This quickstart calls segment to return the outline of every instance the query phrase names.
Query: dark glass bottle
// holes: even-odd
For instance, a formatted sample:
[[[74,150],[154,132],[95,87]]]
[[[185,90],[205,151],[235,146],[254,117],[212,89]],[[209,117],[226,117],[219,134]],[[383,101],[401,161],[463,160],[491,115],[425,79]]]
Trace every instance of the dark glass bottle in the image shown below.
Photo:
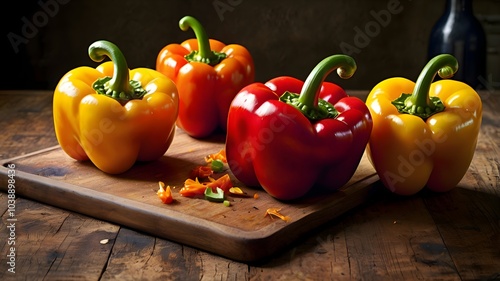
[[[430,59],[439,54],[451,54],[458,60],[459,66],[458,72],[454,75],[453,79],[464,82],[476,89],[485,88],[481,81],[485,81],[486,77],[486,38],[484,30],[479,21],[473,14],[472,0],[446,0],[445,11],[434,26],[431,32],[428,51],[428,58]]]

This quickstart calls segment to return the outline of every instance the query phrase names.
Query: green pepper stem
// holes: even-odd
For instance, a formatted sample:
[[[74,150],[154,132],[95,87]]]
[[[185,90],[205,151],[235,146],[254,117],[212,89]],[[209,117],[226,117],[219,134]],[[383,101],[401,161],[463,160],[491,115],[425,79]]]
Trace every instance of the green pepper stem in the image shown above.
[[[110,89],[117,92],[122,92],[131,93],[132,90],[129,84],[129,71],[127,63],[125,58],[123,54],[116,45],[108,41],[103,40],[97,41],[90,45],[89,50],[89,55],[92,60],[96,62],[104,61],[105,57],[109,57],[113,62],[114,66],[114,71],[112,79],[108,83]]]
[[[108,41],[102,40],[95,42],[89,46],[88,52],[91,59],[96,62],[101,62],[107,57],[109,57],[113,63],[114,67],[113,76],[101,78],[94,82],[93,87],[98,93],[106,95],[123,102],[133,99],[140,99],[146,92],[141,86],[139,82],[133,80],[129,82],[129,69],[124,55],[116,45]]]
[[[199,21],[193,17],[189,16],[184,16],[179,22],[179,26],[181,30],[186,31],[190,28],[194,31],[198,44],[198,51],[194,51],[186,56],[187,61],[193,61],[206,63],[210,65],[217,65],[220,61],[226,57],[226,54],[216,52],[211,50],[210,45],[209,38],[205,30]]]
[[[432,102],[429,96],[430,87],[437,73],[442,78],[451,78],[458,69],[458,62],[454,56],[447,54],[442,54],[431,59],[423,69],[418,78],[411,96],[405,100],[405,108],[411,108],[410,113],[422,113],[435,111],[436,107],[436,103]]]
[[[210,58],[212,54],[210,47],[209,40],[206,32],[204,28],[198,20],[193,17],[189,16],[184,16],[179,22],[179,27],[182,29],[180,30],[187,31],[190,27],[194,32],[198,42],[199,52],[199,56],[206,58]]]
[[[357,67],[354,59],[346,55],[333,55],[322,60],[311,72],[304,83],[299,96],[295,93],[285,92],[279,99],[282,101],[295,107],[311,121],[315,121],[327,118],[335,118],[338,114],[338,112],[333,105],[319,97],[323,82],[330,73],[336,69],[339,76],[344,79],[350,78],[355,72]]]
[[[339,76],[344,79],[350,78],[356,71],[357,67],[354,59],[346,55],[333,55],[322,60],[311,72],[304,83],[299,98],[299,102],[305,106],[311,108],[316,108],[318,105],[318,101],[322,83],[331,72],[336,69]]]

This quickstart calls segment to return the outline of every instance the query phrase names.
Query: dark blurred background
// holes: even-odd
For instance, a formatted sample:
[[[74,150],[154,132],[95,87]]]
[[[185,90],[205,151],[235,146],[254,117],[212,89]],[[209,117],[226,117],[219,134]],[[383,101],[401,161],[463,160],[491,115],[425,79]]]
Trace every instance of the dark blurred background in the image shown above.
[[[329,55],[343,53],[352,55],[358,64],[358,71],[351,79],[342,81],[332,73],[328,79],[347,89],[369,89],[381,80],[395,76],[403,76],[414,81],[427,61],[427,47],[431,29],[444,10],[445,0],[359,0],[343,1],[321,0],[208,0],[204,1],[184,0],[107,1],[87,0],[42,0],[38,1],[11,1],[8,8],[2,8],[2,81],[0,89],[54,89],[58,81],[68,71],[81,65],[98,66],[88,56],[87,47],[96,40],[105,39],[118,45],[126,57],[130,68],[143,67],[154,68],[158,52],[167,44],[178,43],[195,36],[192,31],[184,32],[179,29],[178,22],[185,15],[194,16],[203,24],[209,36],[228,44],[233,43],[244,45],[253,54],[256,70],[256,80],[263,82],[280,75],[290,75],[304,80],[318,62]],[[474,13],[482,23],[487,35],[487,77],[496,87],[500,80],[500,0],[473,0]]]

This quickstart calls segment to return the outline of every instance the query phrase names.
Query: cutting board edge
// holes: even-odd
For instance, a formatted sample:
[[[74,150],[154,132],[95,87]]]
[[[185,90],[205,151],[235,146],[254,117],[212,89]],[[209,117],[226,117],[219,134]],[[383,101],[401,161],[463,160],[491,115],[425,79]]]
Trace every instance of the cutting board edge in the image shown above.
[[[291,241],[279,239],[278,243],[271,244],[266,241],[281,229],[270,225],[255,231],[247,231],[212,222],[208,223],[203,219],[172,210],[149,205],[144,203],[103,193],[103,197],[98,200],[90,196],[94,191],[90,189],[21,171],[16,171],[15,195],[47,204],[59,208],[75,212],[147,233],[166,239],[211,252],[235,260],[250,262],[265,258],[272,252],[284,247]],[[0,180],[7,183],[8,169],[3,165],[8,162],[3,162],[0,170]],[[188,240],[182,238],[194,233],[199,233],[201,229],[205,234],[200,240]],[[90,205],[94,203],[100,203],[100,209],[85,208],[86,204]],[[219,241],[226,243],[231,242],[229,246],[221,248],[215,242]],[[157,211],[175,213],[175,216],[163,216]],[[127,208],[136,210],[133,217],[129,216]],[[8,188],[0,184],[0,191],[8,192]],[[49,184],[53,187],[47,192],[44,188]],[[157,230],[163,227],[169,227],[169,231]],[[53,200],[59,196],[66,199]],[[67,204],[66,201],[73,201],[75,204]],[[84,204],[81,199],[86,199]]]
[[[34,156],[48,152],[62,148],[59,146],[61,145],[56,145],[54,146],[53,146],[38,150],[20,155],[17,156],[0,159],[0,165],[3,166],[8,163],[21,159]]]
[[[16,170],[16,195],[31,199],[57,207],[127,227],[169,240],[187,245],[238,261],[251,262],[267,258],[294,242],[302,235],[329,220],[320,216],[336,206],[332,206],[310,216],[303,217],[291,224],[278,220],[274,223],[254,231],[249,231],[214,222],[208,222],[203,219],[180,212],[155,206],[110,194],[102,193],[106,200],[105,208],[98,211],[86,209],[82,205],[74,204],[69,205],[62,200],[47,200],[47,193],[42,191],[48,185],[55,187],[49,190],[54,197],[64,195],[67,202],[68,198],[81,199],[86,198],[97,203],[102,203],[103,198],[97,200],[88,194],[99,193],[94,190],[55,179]],[[361,203],[367,201],[362,196],[366,191],[363,185],[375,183],[379,178],[375,173],[346,188],[346,198],[350,195],[359,191],[363,194],[356,195],[355,199]],[[48,148],[8,159],[0,160],[0,181],[5,182],[2,178],[7,178],[7,169],[4,165],[17,160],[58,149],[61,146],[54,146]],[[190,232],[201,231],[200,229],[210,234],[198,240],[186,240],[182,238]],[[314,222],[308,221],[309,227],[301,229],[297,222],[303,221],[313,218]],[[136,210],[136,220],[126,215],[127,208]],[[124,213],[119,216],[106,215],[103,210],[114,213]],[[221,247],[212,241],[217,241],[228,244],[228,247]],[[353,207],[346,209],[339,210],[338,215],[346,212]],[[0,184],[0,190],[7,192],[7,188]],[[167,211],[176,215],[163,216]],[[169,228],[173,231],[167,232],[160,228]],[[283,237],[279,237],[282,233],[288,233]],[[159,221],[149,221],[156,219]]]

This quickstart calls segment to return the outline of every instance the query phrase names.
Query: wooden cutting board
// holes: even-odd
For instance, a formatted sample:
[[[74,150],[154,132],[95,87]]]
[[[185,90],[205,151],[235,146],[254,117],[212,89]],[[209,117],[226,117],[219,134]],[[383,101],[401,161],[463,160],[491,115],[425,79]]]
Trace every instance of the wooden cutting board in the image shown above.
[[[257,192],[258,198],[227,197],[232,206],[227,207],[220,203],[210,202],[201,198],[191,198],[183,197],[178,193],[189,173],[194,167],[205,164],[204,157],[209,154],[219,152],[224,146],[224,136],[218,136],[205,140],[193,139],[177,128],[175,139],[170,148],[162,158],[154,162],[136,164],[132,169],[121,175],[109,175],[100,171],[90,162],[77,162],[65,154],[59,146],[3,161],[0,170],[1,189],[7,193],[8,163],[15,163],[15,196],[20,196],[111,222],[214,253],[234,260],[248,262],[257,261],[271,256],[292,243],[309,231],[359,205],[365,202],[376,192],[375,183],[379,179],[365,155],[355,174],[349,183],[337,191],[326,195],[312,195],[295,202],[284,202],[274,199],[261,189],[245,187],[227,170],[235,186],[239,186],[251,195]],[[159,180],[170,186],[177,186],[173,191],[175,202],[171,204],[163,204],[156,195]],[[280,208],[282,214],[291,218],[288,222],[265,215],[268,208]]]

